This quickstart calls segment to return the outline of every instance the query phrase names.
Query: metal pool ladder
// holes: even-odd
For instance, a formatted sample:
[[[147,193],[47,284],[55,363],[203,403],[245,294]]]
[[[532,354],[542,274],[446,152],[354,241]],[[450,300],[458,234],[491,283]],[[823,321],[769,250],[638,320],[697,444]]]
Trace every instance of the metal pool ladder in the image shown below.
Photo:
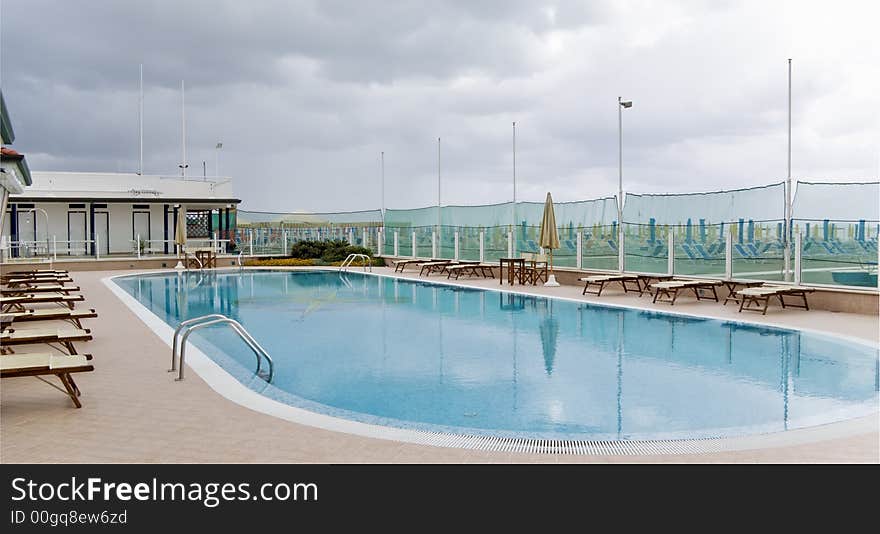
[[[228,324],[252,350],[257,358],[256,375],[271,383],[274,373],[274,363],[270,356],[239,322],[221,314],[209,314],[181,322],[174,332],[172,344],[172,359],[170,372],[177,370],[179,360],[179,373],[177,381],[184,380],[185,359],[187,340],[190,334],[198,329],[217,324]],[[268,372],[261,372],[261,364],[264,357],[268,364]]]
[[[364,254],[354,254],[349,254],[340,266],[340,271],[347,271],[355,259],[361,259],[364,263],[363,267],[365,272],[366,272],[369,265],[369,271],[372,272],[372,260],[368,255]]]

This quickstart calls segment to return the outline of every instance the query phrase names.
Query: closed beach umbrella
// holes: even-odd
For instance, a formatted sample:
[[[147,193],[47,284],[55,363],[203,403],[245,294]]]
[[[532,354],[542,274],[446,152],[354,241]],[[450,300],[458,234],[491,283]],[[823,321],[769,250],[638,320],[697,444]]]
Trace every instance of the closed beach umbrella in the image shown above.
[[[178,211],[177,225],[175,231],[175,244],[179,245],[178,253],[182,250],[186,243],[186,206],[181,206]]]
[[[549,267],[552,273],[552,250],[560,247],[560,245],[551,194],[548,192],[546,197],[540,230],[539,245],[543,248],[549,250]],[[555,275],[551,274],[544,286],[559,286],[555,279]]]

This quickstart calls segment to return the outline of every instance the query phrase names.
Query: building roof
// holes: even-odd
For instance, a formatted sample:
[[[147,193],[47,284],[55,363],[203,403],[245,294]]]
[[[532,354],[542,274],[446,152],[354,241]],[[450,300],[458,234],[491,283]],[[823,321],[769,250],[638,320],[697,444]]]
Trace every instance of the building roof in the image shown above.
[[[14,142],[15,137],[10,118],[9,117],[7,108],[3,94],[1,89],[0,92],[0,137],[4,144],[10,144]]]
[[[193,202],[227,204],[238,204],[241,200],[234,197],[231,179],[211,180],[199,180],[129,173],[40,172],[33,172],[33,184],[22,192],[11,196],[14,201],[99,202],[172,203]]]

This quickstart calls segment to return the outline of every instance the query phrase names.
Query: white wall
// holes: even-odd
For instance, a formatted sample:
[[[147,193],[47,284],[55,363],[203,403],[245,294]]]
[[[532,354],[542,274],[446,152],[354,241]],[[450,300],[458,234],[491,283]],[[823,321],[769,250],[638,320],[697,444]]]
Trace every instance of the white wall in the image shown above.
[[[45,172],[31,172],[33,182],[31,186],[26,187],[22,195],[29,198],[41,197],[124,198],[142,198],[153,201],[164,198],[173,199],[230,199],[234,197],[231,180],[227,178],[206,181],[193,179],[183,180],[179,178],[141,175],[124,173],[97,173]]]

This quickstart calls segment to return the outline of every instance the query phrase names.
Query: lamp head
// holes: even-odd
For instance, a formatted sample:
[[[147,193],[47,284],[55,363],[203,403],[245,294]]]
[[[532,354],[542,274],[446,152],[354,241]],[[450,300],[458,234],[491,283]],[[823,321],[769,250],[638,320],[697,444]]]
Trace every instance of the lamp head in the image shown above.
[[[632,101],[619,101],[620,105],[625,108],[629,108],[632,107],[633,103]]]

